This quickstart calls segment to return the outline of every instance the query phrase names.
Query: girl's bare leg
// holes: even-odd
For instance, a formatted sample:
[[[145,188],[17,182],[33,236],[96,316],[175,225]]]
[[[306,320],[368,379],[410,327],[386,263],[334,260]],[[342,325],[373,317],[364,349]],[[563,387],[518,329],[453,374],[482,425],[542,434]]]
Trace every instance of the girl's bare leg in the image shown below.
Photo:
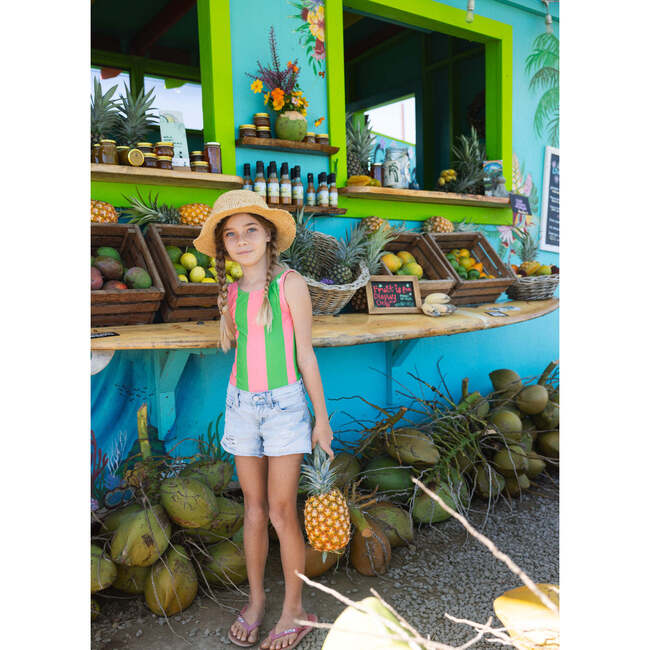
[[[297,513],[297,488],[303,454],[294,454],[286,456],[269,457],[268,482],[269,516],[279,538],[282,564],[285,582],[285,596],[281,616],[274,628],[274,632],[280,632],[295,626],[294,619],[307,617],[302,605],[302,581],[295,575],[294,570],[303,573],[305,564],[305,544]],[[285,647],[294,641],[297,635],[292,634],[272,642],[265,640],[260,647],[264,650],[268,648],[274,650]]]
[[[268,518],[267,483],[268,465],[266,457],[260,458],[249,456],[235,456],[235,460],[238,478],[244,495],[244,547],[250,592],[248,607],[243,616],[247,623],[254,624],[263,617],[265,605],[264,573],[268,550]],[[236,621],[231,627],[232,635],[239,640],[257,641],[259,637],[259,628],[249,633]]]

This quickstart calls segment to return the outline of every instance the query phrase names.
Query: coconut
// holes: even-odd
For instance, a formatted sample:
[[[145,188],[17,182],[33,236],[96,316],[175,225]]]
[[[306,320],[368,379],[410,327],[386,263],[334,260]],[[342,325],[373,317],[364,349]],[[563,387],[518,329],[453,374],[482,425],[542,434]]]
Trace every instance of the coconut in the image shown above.
[[[534,439],[532,434],[529,432],[522,432],[521,437],[517,444],[526,452],[531,451],[533,444]]]
[[[365,530],[356,528],[350,544],[350,560],[355,569],[364,575],[374,576],[386,573],[391,557],[391,547],[388,539],[379,526],[368,520]]]
[[[172,526],[162,506],[157,505],[152,508],[132,513],[128,517],[124,518],[114,533],[111,543],[111,558],[115,563],[130,566],[149,566],[155,563],[166,550],[172,530]]]
[[[243,537],[244,532],[244,528],[242,525],[242,527],[238,529],[232,537],[231,540],[233,542],[237,545],[241,547],[243,547],[244,538]]]
[[[194,478],[202,481],[210,486],[215,493],[219,494],[223,492],[232,478],[234,472],[234,468],[232,464],[228,462],[220,460],[208,461],[203,460],[194,462],[190,464],[180,472],[179,476],[187,478]]]
[[[368,519],[377,524],[388,539],[392,548],[409,544],[414,539],[413,523],[409,512],[395,504],[383,501],[367,507],[365,513]]]
[[[309,578],[313,578],[322,575],[335,565],[342,553],[327,552],[323,561],[323,552],[315,550],[308,542],[305,542],[305,569],[304,574]]]
[[[108,531],[113,532],[117,529],[121,522],[130,515],[136,512],[141,512],[145,509],[140,504],[136,503],[132,503],[113,511],[109,514],[106,517],[102,522],[103,528]]]
[[[544,471],[546,467],[546,463],[543,459],[537,452],[531,450],[527,452],[528,463],[528,467],[524,473],[531,479],[533,479]]]
[[[512,409],[501,409],[494,410],[490,416],[490,421],[507,440],[514,441],[520,441],[522,429],[522,422],[518,415]]]
[[[519,445],[513,445],[497,451],[493,458],[493,462],[497,470],[506,477],[512,477],[524,472],[527,468],[527,457],[525,452]]]
[[[152,567],[132,567],[121,565],[117,565],[117,576],[112,586],[124,592],[132,594],[139,594],[144,592],[145,585]]]
[[[559,431],[550,431],[539,435],[536,441],[537,449],[541,455],[555,460],[559,459]]]
[[[96,600],[92,598],[91,599],[91,620],[94,620],[100,613],[100,607]]]
[[[434,465],[438,462],[440,455],[431,438],[423,432],[413,428],[401,428],[395,430],[387,435],[385,446],[389,455],[401,463],[412,465],[429,466]]]
[[[247,573],[245,557],[243,547],[229,540],[226,540],[217,544],[210,546],[207,550],[211,557],[211,560],[202,560],[202,576],[212,585],[227,587],[243,583],[247,578]]]
[[[406,492],[410,492],[413,487],[410,471],[406,468],[400,467],[392,457],[382,455],[374,458],[369,462],[363,472],[364,477],[364,486],[371,490],[377,486],[379,491],[385,493]]]
[[[486,463],[477,468],[475,477],[476,483],[476,487],[480,496],[485,499],[491,499],[499,495],[505,487],[505,478],[492,467]]]
[[[382,623],[383,619],[398,627],[408,636],[412,636],[412,632],[403,626],[392,612],[375,597],[368,597],[356,604],[374,613],[372,616],[352,606],[347,606],[334,622],[325,639],[321,650],[357,650],[370,647],[374,650],[409,650],[412,646],[405,642],[395,640],[391,637],[396,636],[396,632]]]
[[[523,387],[521,379],[517,373],[508,369],[499,369],[490,373],[489,376],[495,391],[499,392],[499,396],[505,398],[512,397],[520,391]]]
[[[187,535],[197,538],[208,544],[213,544],[232,537],[236,531],[240,529],[243,525],[244,515],[244,504],[224,497],[216,497],[219,513],[217,519],[211,527],[207,528],[185,528],[184,530]]]
[[[542,412],[539,413],[533,416],[533,420],[538,429],[545,431],[553,430],[558,428],[560,414],[559,405],[549,400]]]
[[[171,616],[187,608],[193,602],[198,590],[198,581],[196,573],[188,554],[182,546],[177,545],[152,567],[149,578],[146,582],[144,591],[145,601],[153,613],[162,616]]]
[[[528,476],[525,474],[519,474],[515,477],[510,477],[506,479],[505,492],[512,497],[517,497],[525,490],[530,489],[530,482]]]
[[[214,525],[219,512],[218,503],[212,489],[204,482],[195,478],[176,477],[164,479],[160,486],[160,501],[172,520],[179,525],[186,528],[210,528]]]
[[[91,593],[107,588],[113,584],[117,575],[117,567],[106,553],[98,546],[91,544]]]
[[[336,471],[335,481],[334,485],[342,489],[350,482],[357,478],[361,470],[361,465],[358,459],[352,454],[348,452],[340,452],[335,455],[334,460],[329,466]]]
[[[487,417],[490,408],[489,403],[477,390],[464,397],[457,407],[457,411],[461,413],[468,412],[482,419]]]
[[[517,406],[522,413],[532,415],[537,414],[543,411],[547,403],[549,398],[547,389],[541,385],[536,384],[524,388],[516,397],[515,401]]]

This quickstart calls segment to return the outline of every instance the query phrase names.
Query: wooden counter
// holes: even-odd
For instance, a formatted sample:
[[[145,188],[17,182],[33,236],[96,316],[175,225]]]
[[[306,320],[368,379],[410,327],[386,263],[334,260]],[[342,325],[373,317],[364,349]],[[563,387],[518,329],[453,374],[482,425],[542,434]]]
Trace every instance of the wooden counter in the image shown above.
[[[313,329],[313,347],[333,347],[451,335],[500,327],[541,317],[556,310],[560,304],[558,298],[541,301],[511,301],[474,307],[461,307],[452,315],[438,318],[415,314],[376,315],[360,314],[343,314],[339,316],[314,316]],[[91,339],[91,350],[194,349],[218,347],[218,321],[209,321],[201,324],[194,322],[92,328],[92,332],[118,331],[119,336]],[[485,314],[486,310],[503,306],[516,307],[516,310],[507,310],[508,316],[498,317]]]

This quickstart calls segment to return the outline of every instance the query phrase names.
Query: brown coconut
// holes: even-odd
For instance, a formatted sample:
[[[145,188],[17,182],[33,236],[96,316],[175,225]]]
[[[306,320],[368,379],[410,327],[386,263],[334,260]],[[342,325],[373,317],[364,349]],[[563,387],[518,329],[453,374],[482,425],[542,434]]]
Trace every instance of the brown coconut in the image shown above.
[[[548,402],[549,397],[547,389],[543,386],[536,384],[524,388],[516,397],[515,402],[519,410],[523,413],[530,415],[534,415],[542,412]]]
[[[323,553],[314,549],[308,542],[305,542],[305,569],[304,574],[309,578],[317,577],[327,572],[331,567],[335,565],[342,553],[328,552],[323,562]]]
[[[350,546],[350,560],[355,569],[364,575],[375,576],[385,573],[389,565],[391,557],[391,548],[389,540],[378,525],[369,521],[367,527],[362,531],[356,528]]]
[[[177,545],[152,567],[144,588],[145,601],[151,611],[160,616],[171,616],[187,608],[193,602],[198,590],[198,579],[193,565],[186,551],[182,546]]]

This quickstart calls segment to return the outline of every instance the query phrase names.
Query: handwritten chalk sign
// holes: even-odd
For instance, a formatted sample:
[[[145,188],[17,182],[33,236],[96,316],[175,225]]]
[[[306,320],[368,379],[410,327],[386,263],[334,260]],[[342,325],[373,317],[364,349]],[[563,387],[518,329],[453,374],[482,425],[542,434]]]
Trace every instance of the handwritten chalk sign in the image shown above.
[[[559,172],[560,153],[559,149],[547,146],[545,150],[545,156],[543,182],[543,190],[540,249],[553,252],[559,252],[560,217]]]
[[[366,287],[366,292],[368,304],[368,313],[372,314],[387,313],[420,313],[421,299],[417,275],[396,276],[390,275],[372,275]]]

